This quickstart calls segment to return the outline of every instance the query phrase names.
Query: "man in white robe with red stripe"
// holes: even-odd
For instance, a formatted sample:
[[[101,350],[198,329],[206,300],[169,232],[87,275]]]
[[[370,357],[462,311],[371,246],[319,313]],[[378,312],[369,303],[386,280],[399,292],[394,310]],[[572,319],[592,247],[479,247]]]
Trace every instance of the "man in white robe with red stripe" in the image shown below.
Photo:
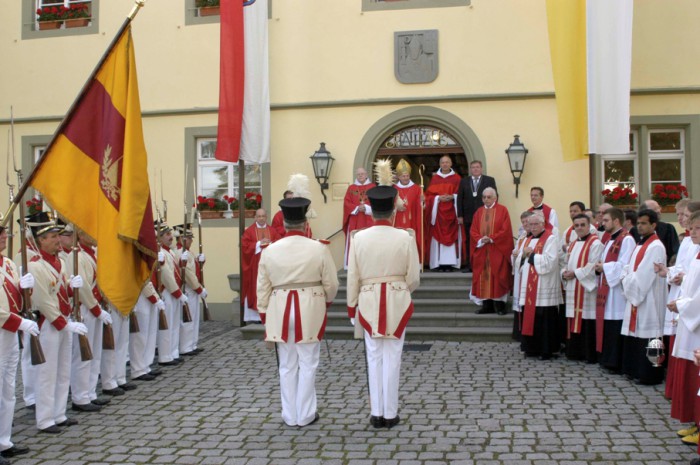
[[[305,198],[300,197],[281,200],[279,204],[285,217],[284,226],[287,232],[285,237],[271,244],[263,250],[259,263],[257,279],[257,304],[261,319],[265,327],[265,340],[276,344],[279,351],[279,366],[282,418],[286,425],[303,427],[315,423],[319,418],[315,386],[315,378],[320,356],[320,342],[324,335],[328,308],[335,297],[338,287],[337,271],[327,243],[307,238],[305,234],[307,223],[306,214],[311,202]]]
[[[531,230],[531,235],[526,241],[519,260],[516,264],[520,269],[520,283],[519,302],[523,308],[522,323],[521,348],[526,356],[538,356],[543,360],[549,360],[560,351],[560,334],[558,318],[558,306],[561,299],[561,288],[559,254],[559,237],[546,228],[544,217],[541,212],[535,212],[528,220]]]
[[[655,233],[655,227],[658,220],[658,214],[649,208],[639,211],[637,225],[641,238],[632,255],[630,262],[623,270],[622,287],[627,300],[621,333],[625,337],[624,341],[622,370],[626,376],[643,385],[655,385],[663,382],[663,367],[654,367],[646,356],[646,348],[650,338],[662,338],[667,294],[667,286],[664,278],[658,275],[654,264],[666,264],[666,249]]]
[[[354,234],[351,243],[347,281],[347,302],[349,315],[356,327],[356,337],[360,335],[357,330],[362,331],[365,344],[371,409],[370,424],[376,428],[386,427],[391,428],[400,423],[398,401],[401,358],[406,326],[413,312],[411,294],[420,284],[420,265],[416,243],[410,231],[392,227],[396,191],[391,185],[391,168],[388,160],[377,161],[377,170],[380,175],[379,186],[369,190],[367,194],[371,204],[374,226]],[[387,164],[389,173],[387,181],[386,170]]]
[[[562,278],[565,284],[566,298],[567,336],[566,353],[568,359],[575,360],[584,360],[588,363],[595,363],[597,359],[595,342],[596,330],[596,312],[597,278],[595,274],[595,264],[599,259],[604,247],[596,233],[590,230],[590,218],[583,213],[579,213],[573,220],[574,230],[577,236],[577,240],[570,243],[567,249],[567,260],[566,267],[562,271]]]
[[[625,218],[624,212],[616,208],[611,208],[603,214],[601,222],[604,228],[605,236],[603,240],[604,248],[601,256],[601,260],[596,263],[595,269],[599,279],[596,302],[596,350],[599,354],[600,365],[609,372],[620,373],[622,368],[623,338],[621,331],[626,302],[621,283],[623,269],[629,262],[636,245],[634,239],[623,226]]]

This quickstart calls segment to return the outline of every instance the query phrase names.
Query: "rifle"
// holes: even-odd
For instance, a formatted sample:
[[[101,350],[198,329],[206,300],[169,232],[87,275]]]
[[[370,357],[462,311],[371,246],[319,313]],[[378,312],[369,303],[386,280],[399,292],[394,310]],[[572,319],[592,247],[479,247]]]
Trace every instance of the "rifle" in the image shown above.
[[[28,272],[28,267],[26,235],[25,208],[24,202],[19,202],[19,212],[21,225],[20,238],[21,267],[24,272]],[[29,345],[32,365],[39,365],[45,363],[45,358],[40,341],[39,336],[29,335]],[[32,307],[30,289],[22,289],[23,296],[22,303],[22,316],[33,321],[36,321]],[[21,172],[17,173],[21,185]]]
[[[421,245],[420,256],[421,272],[424,271],[424,255],[425,241],[424,232],[425,212],[424,189],[424,180],[423,176],[425,167],[422,163],[419,167],[420,184],[421,192],[421,232],[420,239]]]
[[[115,343],[113,330],[112,325],[103,324],[103,329],[102,350],[115,350]],[[100,304],[103,310],[103,311],[107,310]]]
[[[6,183],[9,189],[9,200],[11,205],[14,201],[14,186],[10,181],[10,173],[9,158],[12,156],[14,170],[17,171],[14,158],[14,141],[11,135],[11,131],[8,129],[8,144],[6,166]],[[10,213],[7,231],[8,240],[7,245],[7,257],[13,257],[13,228],[14,224],[13,217],[13,213]],[[10,152],[10,142],[12,139],[12,152]]]
[[[160,308],[159,312],[158,323],[158,329],[162,331],[163,330],[168,330],[169,328],[168,324],[167,317],[164,310]],[[156,259],[155,268],[155,272],[156,282],[155,284],[156,292],[160,293],[161,283],[161,268],[160,261]],[[162,220],[160,216],[160,212],[157,206],[156,206],[158,229],[156,236],[158,252],[161,248],[160,232],[162,224]]]
[[[193,212],[196,216],[198,227],[198,246],[199,254],[200,256],[203,252],[202,231],[201,216],[200,212],[196,208]],[[205,298],[201,298],[201,300],[203,311],[203,317],[204,321],[211,321],[212,317]],[[200,263],[200,283],[204,288],[204,273],[203,269],[204,263]],[[194,198],[196,201],[197,197],[196,178],[195,176],[194,187]]]
[[[184,213],[183,234],[181,238],[182,254],[186,252],[185,244],[187,236],[187,225],[188,221],[187,216],[187,203],[185,199],[184,206]],[[185,274],[186,272],[187,262],[180,259],[181,292],[186,298],[186,278]],[[187,323],[192,322],[192,316],[187,302],[184,301],[182,311],[182,319],[183,323]]]
[[[79,335],[79,342],[81,357],[81,361],[88,361],[93,359],[93,355],[89,343],[88,335]],[[73,291],[73,317],[76,322],[82,323],[82,316],[80,310],[79,289],[76,287]],[[72,246],[73,252],[73,267],[74,275],[78,275],[78,255],[79,249],[77,245],[77,229],[74,228],[73,235],[73,242]]]

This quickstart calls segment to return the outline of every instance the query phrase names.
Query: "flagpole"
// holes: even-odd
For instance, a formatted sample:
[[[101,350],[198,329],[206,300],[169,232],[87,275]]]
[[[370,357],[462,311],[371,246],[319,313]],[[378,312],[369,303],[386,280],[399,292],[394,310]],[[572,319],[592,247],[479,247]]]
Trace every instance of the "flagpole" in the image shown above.
[[[45,149],[47,154],[54,144],[59,134],[63,132],[69,121],[68,117],[80,103],[85,96],[96,75],[119,40],[138,12],[145,4],[145,0],[134,0],[134,5],[106,50],[84,84],[77,97],[73,102]],[[21,201],[34,178],[36,173],[43,162],[45,157],[42,156],[33,167],[18,190],[16,195],[0,224],[0,227],[5,227],[17,206]]]
[[[239,309],[240,315],[239,322],[239,326],[242,327],[246,325],[244,318],[245,305],[243,292],[243,252],[242,241],[245,228],[245,163],[243,159],[238,159],[238,169],[239,205],[239,273],[241,285],[241,291],[239,294]]]

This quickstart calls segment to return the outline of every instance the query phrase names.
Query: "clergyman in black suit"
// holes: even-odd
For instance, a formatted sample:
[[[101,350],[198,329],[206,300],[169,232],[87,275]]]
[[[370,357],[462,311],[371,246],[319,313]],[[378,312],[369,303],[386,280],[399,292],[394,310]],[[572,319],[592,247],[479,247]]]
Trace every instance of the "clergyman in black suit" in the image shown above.
[[[457,210],[458,222],[464,225],[466,236],[468,239],[473,217],[478,208],[484,205],[482,198],[483,190],[490,187],[497,191],[495,178],[482,174],[483,169],[482,162],[476,159],[470,163],[470,176],[462,178],[459,186],[457,202]],[[470,247],[467,242],[465,255],[468,270],[472,268],[469,255]]]

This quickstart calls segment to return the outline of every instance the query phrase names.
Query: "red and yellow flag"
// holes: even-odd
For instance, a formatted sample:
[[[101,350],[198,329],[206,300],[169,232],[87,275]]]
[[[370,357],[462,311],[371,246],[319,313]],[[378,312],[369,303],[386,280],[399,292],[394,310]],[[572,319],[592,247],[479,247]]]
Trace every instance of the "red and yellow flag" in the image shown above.
[[[133,309],[143,285],[148,278],[157,251],[151,206],[146,153],[142,130],[141,113],[131,28],[127,26],[112,48],[72,111],[66,117],[61,130],[45,153],[31,183],[62,216],[97,240],[98,248],[98,283],[106,298],[125,316]]]

